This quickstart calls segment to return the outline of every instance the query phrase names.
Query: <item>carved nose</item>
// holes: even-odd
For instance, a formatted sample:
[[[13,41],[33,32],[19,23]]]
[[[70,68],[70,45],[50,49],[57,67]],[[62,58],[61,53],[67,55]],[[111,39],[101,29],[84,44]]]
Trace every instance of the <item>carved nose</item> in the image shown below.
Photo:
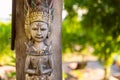
[[[36,33],[39,35],[41,35],[41,32]]]
[[[40,35],[41,35],[41,30],[39,29],[37,33]]]

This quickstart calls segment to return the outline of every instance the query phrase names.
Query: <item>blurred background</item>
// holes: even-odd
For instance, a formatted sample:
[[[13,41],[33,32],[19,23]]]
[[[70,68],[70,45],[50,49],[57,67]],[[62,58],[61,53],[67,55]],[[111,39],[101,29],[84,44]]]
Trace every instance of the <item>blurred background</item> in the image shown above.
[[[68,0],[63,0],[63,5],[62,26],[62,58],[63,66],[62,64],[63,71],[62,76],[63,74],[63,80],[120,80],[120,28],[120,0]],[[0,3],[0,80],[15,80],[16,73],[15,70],[15,52],[10,50],[11,38],[11,16],[12,0],[1,0]]]

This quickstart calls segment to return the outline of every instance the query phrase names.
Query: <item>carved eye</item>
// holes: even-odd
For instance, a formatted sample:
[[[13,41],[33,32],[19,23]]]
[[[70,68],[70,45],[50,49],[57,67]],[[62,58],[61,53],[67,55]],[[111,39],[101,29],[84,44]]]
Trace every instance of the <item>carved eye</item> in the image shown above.
[[[38,30],[38,28],[32,28],[32,30]]]
[[[41,28],[41,31],[45,31],[47,29],[45,28]]]

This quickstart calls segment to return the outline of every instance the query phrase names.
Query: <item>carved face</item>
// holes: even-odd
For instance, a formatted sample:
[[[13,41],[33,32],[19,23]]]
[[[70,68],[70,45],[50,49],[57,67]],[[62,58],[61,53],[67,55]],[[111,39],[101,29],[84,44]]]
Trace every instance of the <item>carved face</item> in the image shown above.
[[[31,25],[31,30],[30,28],[31,35],[33,40],[37,42],[40,42],[45,40],[48,34],[49,29],[47,23],[41,22],[33,22]]]

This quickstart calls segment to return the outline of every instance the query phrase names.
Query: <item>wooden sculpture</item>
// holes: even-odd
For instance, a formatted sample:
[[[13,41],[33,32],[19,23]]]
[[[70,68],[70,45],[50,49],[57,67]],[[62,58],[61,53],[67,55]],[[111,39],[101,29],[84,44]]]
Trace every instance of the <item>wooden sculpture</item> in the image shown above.
[[[27,49],[26,50],[27,58],[26,56],[25,68],[26,76],[26,80],[49,80],[49,76],[52,74],[53,70],[52,52],[51,45],[51,43],[53,42],[49,41],[49,37],[51,32],[51,25],[53,18],[53,10],[52,8],[53,4],[53,0],[26,0],[25,11],[25,29],[26,35],[28,39],[28,42],[26,42]]]

